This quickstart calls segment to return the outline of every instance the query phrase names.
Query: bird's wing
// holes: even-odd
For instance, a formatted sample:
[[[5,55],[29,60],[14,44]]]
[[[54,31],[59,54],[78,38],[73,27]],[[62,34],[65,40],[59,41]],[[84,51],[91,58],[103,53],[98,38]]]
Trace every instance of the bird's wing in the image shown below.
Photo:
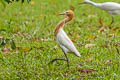
[[[72,41],[71,41],[64,31],[61,30],[57,37],[59,39],[57,39],[60,45],[64,46],[66,48],[71,52],[75,52],[73,53],[78,52]]]
[[[118,10],[119,9],[120,11],[120,4],[112,2],[106,2],[101,4],[101,9],[108,10]]]

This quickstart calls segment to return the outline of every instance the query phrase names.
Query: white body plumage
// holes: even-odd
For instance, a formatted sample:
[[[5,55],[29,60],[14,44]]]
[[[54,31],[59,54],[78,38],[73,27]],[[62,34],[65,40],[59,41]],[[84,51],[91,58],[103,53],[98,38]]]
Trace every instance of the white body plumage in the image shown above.
[[[61,28],[56,36],[56,41],[57,41],[59,45],[65,53],[66,54],[69,52],[73,52],[76,56],[80,57],[81,55],[80,54],[72,42],[66,34],[63,29],[64,28]]]
[[[110,2],[98,3],[93,2],[89,0],[85,0],[84,3],[92,4],[92,5],[97,7],[98,8],[102,9],[106,11],[111,15],[113,15],[120,14],[120,4],[114,2]]]
[[[113,2],[108,2],[100,3],[96,3],[92,1],[88,0],[84,0],[84,2],[79,4],[90,4],[105,11],[109,13],[112,17],[112,20],[111,25],[114,21],[113,15],[115,15],[120,14],[120,4]]]

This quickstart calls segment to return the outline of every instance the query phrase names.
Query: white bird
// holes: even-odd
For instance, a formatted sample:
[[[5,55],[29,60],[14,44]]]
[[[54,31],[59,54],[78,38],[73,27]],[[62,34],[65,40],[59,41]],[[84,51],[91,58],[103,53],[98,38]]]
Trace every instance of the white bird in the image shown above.
[[[81,55],[80,54],[70,39],[66,34],[63,29],[64,25],[68,22],[72,20],[74,16],[74,14],[72,10],[69,10],[67,11],[59,14],[62,15],[66,15],[67,17],[58,23],[54,31],[54,34],[56,38],[56,40],[59,45],[64,53],[64,54],[66,58],[67,59],[54,59],[49,63],[52,63],[57,60],[62,60],[67,61],[68,68],[69,66],[69,60],[67,56],[67,53],[70,52],[74,53],[76,56],[80,57]]]
[[[92,1],[88,0],[86,0],[82,3],[79,4],[90,4],[98,8],[102,9],[107,12],[112,16],[112,20],[111,24],[113,24],[114,20],[113,16],[119,14],[120,14],[120,4],[113,2],[108,2],[100,3],[96,3]]]

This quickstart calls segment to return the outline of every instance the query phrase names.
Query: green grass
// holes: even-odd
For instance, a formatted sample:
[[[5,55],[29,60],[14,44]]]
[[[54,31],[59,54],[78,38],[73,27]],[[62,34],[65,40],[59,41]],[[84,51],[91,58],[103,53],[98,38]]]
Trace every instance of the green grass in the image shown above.
[[[71,80],[75,80],[79,79],[86,80],[111,80],[119,80],[120,78],[120,54],[118,54],[116,49],[117,47],[120,51],[120,48],[118,44],[120,41],[120,31],[119,29],[115,30],[114,29],[118,27],[120,27],[120,16],[118,15],[115,16],[115,22],[113,26],[112,26],[110,30],[108,25],[111,21],[111,17],[106,12],[96,8],[94,6],[88,5],[78,5],[79,2],[82,2],[82,0],[33,0],[36,1],[34,5],[26,3],[22,4],[20,2],[7,5],[5,9],[3,9],[2,5],[0,8],[0,36],[3,36],[4,39],[12,39],[14,40],[16,45],[16,49],[12,49],[9,41],[6,45],[1,45],[0,48],[0,79],[3,80],[14,80],[25,79],[30,80],[28,79],[35,80],[33,79],[48,80],[64,80],[62,79]],[[60,12],[62,12],[71,9],[70,5],[74,7],[74,10],[75,16],[74,20],[65,25],[64,29],[68,36],[73,40],[75,45],[81,54],[82,56],[79,58],[71,54],[67,54],[70,60],[70,67],[68,70],[67,63],[63,61],[54,62],[56,63],[49,65],[48,64],[52,59],[57,58],[65,58],[63,53],[58,45],[55,40],[55,38],[53,32],[55,27],[58,22],[64,18],[64,16],[62,16],[56,15]],[[99,18],[101,18],[106,28],[106,30],[103,34],[97,31],[100,29]],[[79,71],[82,69],[86,69],[85,68],[97,70],[91,73],[87,73],[89,74]],[[85,48],[85,45],[91,43],[96,44],[96,46],[88,48]],[[7,53],[4,53],[2,50],[6,48],[6,49],[9,49]],[[109,0],[98,0],[100,1],[92,0],[98,2],[104,2]],[[108,1],[120,2],[119,0],[110,0]],[[109,35],[114,34],[114,37]],[[98,37],[94,39],[93,37]],[[79,65],[82,64],[82,66]],[[117,44],[118,46],[115,45]],[[106,61],[111,61],[109,62]]]

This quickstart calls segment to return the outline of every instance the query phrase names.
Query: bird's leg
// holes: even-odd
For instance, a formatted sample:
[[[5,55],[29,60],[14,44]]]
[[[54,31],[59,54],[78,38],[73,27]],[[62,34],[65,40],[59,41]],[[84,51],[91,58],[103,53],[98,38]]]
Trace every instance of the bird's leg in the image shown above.
[[[112,25],[114,22],[114,17],[112,15],[112,21],[110,25]]]
[[[59,60],[67,61],[68,68],[69,66],[69,60],[66,54],[65,55],[65,51],[64,54],[66,58],[67,59],[57,59],[59,58],[54,59],[48,63],[51,64],[56,61]]]
[[[68,61],[65,59],[61,59],[55,58],[57,59],[53,59],[52,62],[51,60],[49,64],[51,64],[56,61],[59,60]]]
[[[65,53],[64,51],[64,55],[65,55],[68,67],[69,67],[69,60],[66,54]]]

